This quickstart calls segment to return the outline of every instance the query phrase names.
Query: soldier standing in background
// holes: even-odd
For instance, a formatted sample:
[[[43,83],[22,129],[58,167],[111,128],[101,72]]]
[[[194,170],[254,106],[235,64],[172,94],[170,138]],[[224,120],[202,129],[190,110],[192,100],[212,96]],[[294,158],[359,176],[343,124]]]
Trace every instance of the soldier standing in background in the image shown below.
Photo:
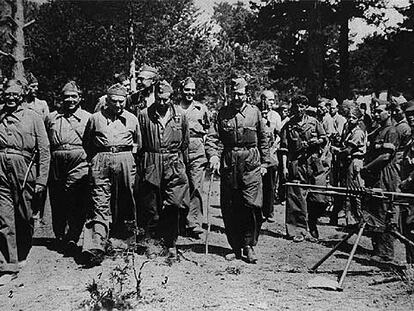
[[[326,185],[326,177],[324,168],[320,157],[322,148],[327,144],[327,138],[322,125],[316,118],[309,116],[305,112],[309,105],[309,102],[306,96],[300,95],[292,98],[291,111],[291,118],[282,130],[281,136],[282,168],[285,179],[289,181],[310,184]],[[286,210],[286,226],[287,236],[292,237],[294,242],[301,242],[306,239],[318,238],[318,233],[316,224],[318,216],[325,210],[324,202],[325,198],[315,194],[307,194],[306,190],[300,187],[295,187],[291,186],[287,187]],[[308,236],[310,231],[312,237]]]
[[[53,230],[57,241],[57,247],[69,255],[74,255],[77,249],[77,244],[85,220],[87,204],[87,186],[88,164],[86,160],[86,153],[82,145],[82,139],[90,113],[80,108],[81,92],[79,88],[73,80],[62,87],[62,93],[63,97],[61,110],[52,112],[46,119],[46,129],[48,133],[52,154],[49,182],[50,200],[52,215]]]
[[[197,237],[203,232],[202,225],[202,210],[203,212],[202,192],[207,161],[205,150],[205,137],[210,127],[209,113],[206,106],[194,100],[196,86],[194,81],[188,76],[182,83],[182,98],[180,105],[188,121],[190,134],[189,147],[189,162],[187,168],[190,186],[190,201],[188,209],[187,222],[187,229],[191,235]]]
[[[158,70],[155,68],[144,64],[139,70],[137,74],[136,80],[137,90],[136,92],[127,97],[126,109],[135,115],[137,115],[139,111],[144,109],[152,105],[155,101],[154,91],[155,85],[158,82],[159,78]]]
[[[276,141],[276,135],[279,134],[281,126],[281,119],[279,113],[271,109],[275,96],[272,91],[266,90],[262,92],[261,101],[258,106],[262,114],[263,122],[265,131],[269,145],[270,162],[266,168],[267,170],[266,174],[262,176],[263,188],[263,205],[262,209],[264,218],[269,222],[275,222],[274,215],[274,207],[276,195],[277,177],[277,168],[278,162],[275,145]]]
[[[263,202],[262,176],[266,174],[269,161],[269,147],[260,110],[247,102],[246,88],[247,84],[243,78],[232,79],[232,100],[230,104],[221,108],[217,117],[217,129],[210,134],[207,143],[207,151],[210,156],[210,165],[213,171],[220,169],[221,182],[220,191],[220,200],[226,235],[233,252],[228,258],[234,257],[240,259],[242,255],[242,249],[248,263],[257,263],[257,258],[253,248],[257,243],[261,225],[263,221],[263,217],[261,209]],[[218,156],[218,139],[222,142],[224,148],[221,155],[221,165]]]
[[[44,191],[47,182],[50,161],[49,144],[43,120],[39,115],[31,110],[22,107],[23,96],[23,87],[17,80],[10,80],[7,85],[4,96],[5,103],[0,113],[0,238],[0,285],[8,283],[24,264],[32,245],[32,238],[34,230],[34,221],[32,217],[32,198],[34,194]]]
[[[83,138],[83,145],[90,163],[89,175],[92,204],[89,216],[84,229],[83,251],[86,256],[86,264],[91,266],[98,265],[102,262],[110,234],[115,237],[124,238],[128,233],[123,222],[130,219],[136,220],[136,212],[134,194],[134,185],[136,174],[136,167],[133,153],[141,146],[141,136],[137,118],[132,114],[124,109],[126,101],[127,91],[121,84],[115,84],[107,90],[107,102],[105,108],[93,114],[87,123]]]
[[[160,81],[155,87],[155,103],[141,111],[138,116],[142,137],[142,148],[139,154],[139,177],[138,186],[139,208],[139,219],[146,232],[146,254],[148,258],[154,258],[159,255],[157,246],[163,244],[168,250],[168,258],[173,261],[177,259],[176,241],[178,237],[179,221],[179,208],[188,205],[189,188],[186,167],[188,160],[189,130],[186,115],[178,105],[174,105],[170,99],[173,89],[166,81]]]
[[[49,108],[46,101],[38,99],[37,97],[38,87],[38,81],[34,75],[30,73],[27,76],[27,87],[25,99],[23,106],[24,107],[32,110],[39,114],[43,120],[44,121],[49,114]]]
[[[400,141],[399,135],[396,129],[392,124],[390,106],[385,104],[381,104],[374,109],[374,119],[379,124],[379,128],[372,135],[366,156],[364,166],[361,170],[361,175],[365,181],[365,185],[370,188],[379,188],[385,191],[396,192],[400,181],[396,159],[396,154]],[[373,251],[373,260],[378,261],[392,261],[394,258],[394,238],[389,232],[375,232],[372,237]],[[387,202],[381,198],[369,197],[366,203],[366,209],[375,216],[382,222],[387,223],[390,216],[387,211],[391,209],[390,202]]]

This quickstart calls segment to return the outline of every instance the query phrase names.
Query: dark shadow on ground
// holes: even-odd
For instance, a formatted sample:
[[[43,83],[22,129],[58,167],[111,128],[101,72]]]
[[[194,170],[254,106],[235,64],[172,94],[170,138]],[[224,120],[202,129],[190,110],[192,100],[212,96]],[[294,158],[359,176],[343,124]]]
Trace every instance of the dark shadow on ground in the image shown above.
[[[332,248],[340,242],[340,240],[321,240],[317,243],[319,244],[329,248]],[[337,251],[348,253],[350,253],[352,249],[353,245],[353,244],[348,243],[344,243]],[[356,250],[356,254],[369,255],[371,255],[372,251],[363,247],[360,245],[359,244]]]

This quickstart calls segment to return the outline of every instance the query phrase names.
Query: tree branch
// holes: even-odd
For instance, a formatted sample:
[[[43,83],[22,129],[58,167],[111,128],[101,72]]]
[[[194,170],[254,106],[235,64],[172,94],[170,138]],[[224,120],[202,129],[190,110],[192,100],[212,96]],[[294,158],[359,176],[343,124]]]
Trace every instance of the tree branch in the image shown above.
[[[10,24],[11,27],[17,27],[18,25],[16,21],[9,15],[8,15],[4,17],[6,21]]]
[[[31,26],[32,24],[36,22],[37,21],[33,19],[33,20],[30,21],[26,23],[23,27],[24,28]]]
[[[3,51],[1,49],[0,51],[0,55],[11,58],[14,62],[16,62],[16,58],[11,54]]]
[[[11,39],[15,42],[17,42],[17,38],[12,34],[10,33],[8,34]]]

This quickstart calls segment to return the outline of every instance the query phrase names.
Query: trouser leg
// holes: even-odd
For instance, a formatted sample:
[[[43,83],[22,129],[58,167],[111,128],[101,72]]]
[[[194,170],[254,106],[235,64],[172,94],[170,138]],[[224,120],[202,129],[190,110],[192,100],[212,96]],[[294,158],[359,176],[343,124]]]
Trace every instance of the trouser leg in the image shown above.
[[[165,246],[169,248],[175,247],[178,235],[179,210],[178,206],[165,206],[160,213],[159,229],[160,235],[163,238]]]
[[[49,188],[50,201],[52,217],[52,225],[54,234],[57,239],[63,239],[65,235],[65,231],[67,222],[67,200],[69,199],[64,190],[63,182],[59,180],[51,180]]]
[[[87,207],[88,199],[88,186],[85,180],[67,191],[68,203],[69,210],[67,214],[68,224],[67,240],[77,243],[81,234],[85,222],[86,216]]]
[[[265,218],[269,218],[273,216],[274,212],[275,195],[276,177],[276,171],[274,167],[269,167],[266,174],[263,177],[263,209],[262,207],[263,214]]]
[[[242,248],[243,244],[242,238],[240,230],[240,220],[242,216],[240,212],[240,208],[242,207],[242,196],[241,191],[237,189],[233,189],[227,186],[222,182],[220,186],[221,192],[220,194],[221,208],[225,230],[228,242],[233,250],[239,250]]]
[[[13,200],[10,188],[3,185],[0,186],[0,272],[18,272],[18,256],[16,234],[15,211]]]
[[[90,173],[90,185],[91,207],[87,221],[84,228],[83,251],[98,250],[104,251],[107,241],[109,233],[109,227],[112,222],[111,205],[111,189],[110,168],[105,154],[98,154],[93,161]]]
[[[307,203],[306,197],[308,192],[301,187],[292,186],[288,186],[286,194],[286,232],[288,236],[295,236],[306,235],[308,226],[307,222],[308,218]],[[307,169],[306,164],[300,164],[299,161],[294,161],[290,162],[289,175],[292,181],[303,183],[307,183],[308,179],[306,178],[307,174]]]
[[[196,158],[190,161],[190,172],[189,176],[190,192],[190,196],[189,207],[187,217],[187,224],[188,228],[193,228],[202,225],[202,192],[204,180],[205,172],[205,164],[206,160],[203,156],[202,158]]]

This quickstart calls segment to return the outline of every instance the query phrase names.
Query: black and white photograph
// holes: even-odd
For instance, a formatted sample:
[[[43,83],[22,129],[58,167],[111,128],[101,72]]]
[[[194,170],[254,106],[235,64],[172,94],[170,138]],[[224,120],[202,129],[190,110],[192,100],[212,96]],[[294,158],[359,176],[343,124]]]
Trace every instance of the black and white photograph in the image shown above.
[[[122,311],[127,310],[146,311],[283,311],[414,310],[414,0],[0,0],[0,311]]]

